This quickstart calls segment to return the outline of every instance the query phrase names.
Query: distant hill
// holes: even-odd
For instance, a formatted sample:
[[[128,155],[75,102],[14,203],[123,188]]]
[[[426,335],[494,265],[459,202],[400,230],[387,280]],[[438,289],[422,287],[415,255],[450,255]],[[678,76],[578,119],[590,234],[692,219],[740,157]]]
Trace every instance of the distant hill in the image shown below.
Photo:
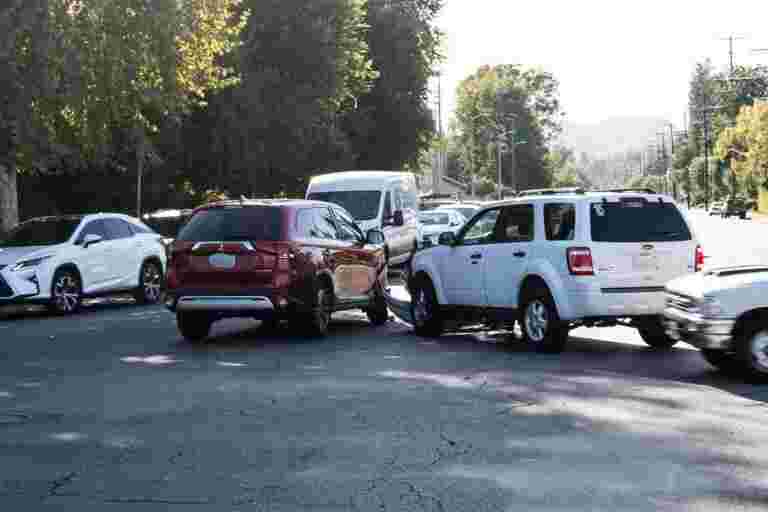
[[[577,155],[584,151],[594,157],[623,152],[629,149],[639,149],[647,145],[650,139],[654,139],[658,131],[667,129],[667,121],[657,118],[631,117],[618,117],[607,119],[601,122],[592,124],[584,124],[565,122],[560,139],[563,144],[574,149]]]

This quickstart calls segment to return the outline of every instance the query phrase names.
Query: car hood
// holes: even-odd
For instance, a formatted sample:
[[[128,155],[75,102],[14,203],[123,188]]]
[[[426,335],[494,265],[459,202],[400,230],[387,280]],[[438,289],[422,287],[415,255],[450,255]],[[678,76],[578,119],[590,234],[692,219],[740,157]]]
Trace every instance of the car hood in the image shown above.
[[[422,226],[421,231],[422,235],[432,235],[439,234],[445,232],[454,232],[454,228],[447,225],[430,225],[426,226]]]
[[[54,245],[49,246],[35,246],[13,247],[4,247],[0,246],[0,266],[6,266],[14,263],[23,258],[26,259],[30,259],[37,256],[43,256],[53,252],[61,246]]]
[[[372,219],[368,220],[356,221],[361,230],[365,233],[372,229],[381,229],[379,223],[377,219]]]
[[[715,273],[700,272],[675,279],[667,284],[667,290],[677,293],[697,298],[717,292],[718,294],[727,293],[746,293],[751,294],[768,292],[768,271],[762,272],[739,273],[731,275],[719,275]]]

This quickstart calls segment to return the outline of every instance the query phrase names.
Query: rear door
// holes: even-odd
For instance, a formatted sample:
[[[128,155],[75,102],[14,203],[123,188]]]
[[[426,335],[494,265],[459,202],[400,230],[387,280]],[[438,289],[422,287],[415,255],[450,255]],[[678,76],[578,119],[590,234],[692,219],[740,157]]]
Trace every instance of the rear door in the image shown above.
[[[664,285],[672,279],[694,271],[696,243],[692,232],[674,203],[641,196],[592,202],[589,206],[591,249],[596,276],[603,291],[609,293],[662,292]]]
[[[113,249],[113,256],[110,262],[110,266],[113,272],[112,279],[121,282],[121,284],[126,284],[130,281],[132,285],[138,283],[140,249],[138,246],[139,238],[134,236],[133,230],[130,227],[127,222],[117,218],[108,218],[103,220]]]
[[[337,276],[340,297],[352,299],[363,299],[367,297],[374,285],[376,277],[377,263],[374,252],[365,247],[365,239],[362,232],[351,217],[343,210],[339,208],[332,208],[338,232],[342,246],[337,258],[338,267]]]
[[[259,289],[272,286],[278,260],[278,253],[283,235],[283,211],[278,207],[266,205],[217,207],[199,211],[181,231],[174,245],[174,256],[186,259],[185,265],[178,265],[180,286],[188,290],[197,290],[202,294],[221,294],[225,295],[258,293]]]
[[[105,286],[113,277],[114,273],[111,265],[114,259],[113,247],[103,220],[99,219],[90,221],[84,225],[77,238],[76,243],[79,249],[73,252],[77,266],[83,279],[83,287],[85,292],[97,291]],[[85,247],[84,242],[85,237],[91,234],[101,236],[103,241]]]

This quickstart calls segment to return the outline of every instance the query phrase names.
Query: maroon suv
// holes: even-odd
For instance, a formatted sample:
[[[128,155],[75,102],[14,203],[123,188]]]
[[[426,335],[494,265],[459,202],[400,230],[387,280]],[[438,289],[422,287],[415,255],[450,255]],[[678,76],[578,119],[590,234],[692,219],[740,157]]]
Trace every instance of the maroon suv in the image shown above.
[[[169,252],[166,307],[176,313],[178,326],[183,336],[191,341],[201,341],[207,337],[214,321],[229,317],[253,317],[273,326],[288,318],[314,335],[325,335],[332,312],[349,309],[364,309],[374,326],[387,322],[388,313],[383,291],[386,275],[383,232],[371,230],[365,236],[348,212],[334,204],[302,200],[245,200],[218,202],[198,208],[171,246]]]

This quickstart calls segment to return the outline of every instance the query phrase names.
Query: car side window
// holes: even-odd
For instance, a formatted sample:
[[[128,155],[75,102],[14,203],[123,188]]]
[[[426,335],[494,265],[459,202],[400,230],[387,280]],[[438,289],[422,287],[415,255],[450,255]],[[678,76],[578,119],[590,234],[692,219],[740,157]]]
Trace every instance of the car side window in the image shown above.
[[[110,238],[107,233],[106,229],[102,220],[94,220],[86,224],[78,236],[77,241],[78,244],[83,242],[86,236],[91,234],[100,236],[105,240],[109,240]]]
[[[298,211],[297,216],[297,227],[296,227],[298,234],[301,238],[319,238],[319,237],[315,223],[315,218],[314,209],[303,209]]]
[[[383,218],[385,222],[393,216],[392,205],[391,192],[387,190],[385,197],[383,211]]]
[[[315,220],[314,223],[317,235],[316,238],[328,240],[337,240],[340,238],[336,228],[330,208],[315,208],[313,211]]]
[[[460,245],[474,245],[490,243],[492,240],[495,227],[501,211],[497,208],[489,210],[474,218],[472,223],[467,228],[464,232],[459,242]]]
[[[525,242],[532,241],[534,237],[534,207],[531,205],[513,205],[504,207],[494,233],[494,241],[501,243],[520,242]]]
[[[109,238],[115,240],[133,237],[133,233],[128,223],[120,219],[104,219],[104,222]]]
[[[557,241],[570,240],[574,240],[575,228],[576,224],[575,219],[575,205],[567,203],[553,203],[544,205],[544,217],[546,236],[547,240]]]
[[[362,232],[357,226],[353,219],[342,210],[335,208],[333,210],[336,217],[336,222],[341,240],[357,242],[362,242],[364,239]]]

